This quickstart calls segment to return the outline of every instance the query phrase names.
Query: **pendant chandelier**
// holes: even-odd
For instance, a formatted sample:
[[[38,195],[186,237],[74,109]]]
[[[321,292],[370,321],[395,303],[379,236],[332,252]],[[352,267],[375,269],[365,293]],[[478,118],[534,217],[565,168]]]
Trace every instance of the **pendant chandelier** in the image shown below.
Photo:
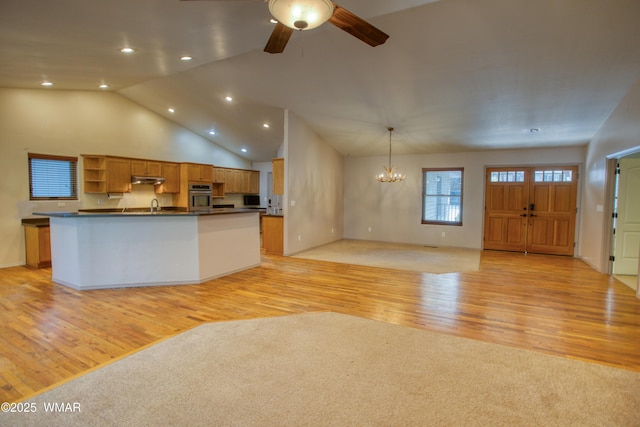
[[[375,176],[378,182],[386,182],[391,183],[404,181],[406,175],[399,172],[396,168],[392,166],[391,161],[391,135],[394,128],[389,126],[387,129],[389,132],[389,159],[388,166],[383,166],[383,172]]]

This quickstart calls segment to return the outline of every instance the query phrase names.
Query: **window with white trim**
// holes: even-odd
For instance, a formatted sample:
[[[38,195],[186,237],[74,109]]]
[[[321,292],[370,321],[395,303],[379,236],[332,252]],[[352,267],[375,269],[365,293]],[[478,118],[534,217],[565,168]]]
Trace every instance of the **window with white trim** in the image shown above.
[[[422,171],[423,177],[422,224],[429,224],[454,225],[462,226],[463,199],[463,168],[449,168],[445,169],[441,168],[436,169],[424,168]]]

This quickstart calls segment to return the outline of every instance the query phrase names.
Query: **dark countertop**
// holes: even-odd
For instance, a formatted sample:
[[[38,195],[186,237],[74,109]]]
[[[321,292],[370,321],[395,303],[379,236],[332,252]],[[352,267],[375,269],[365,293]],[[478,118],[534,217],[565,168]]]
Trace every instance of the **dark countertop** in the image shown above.
[[[47,218],[23,218],[22,221],[22,226],[39,227],[48,227],[49,225],[49,219]]]
[[[34,212],[33,215],[39,215],[51,217],[65,218],[80,217],[147,217],[190,216],[199,216],[229,214],[250,213],[258,213],[258,211],[253,209],[229,208],[214,208],[208,211],[191,212],[176,210],[162,210],[151,213],[150,210],[140,211],[126,211],[122,212],[121,210],[115,211],[107,210],[68,212]]]

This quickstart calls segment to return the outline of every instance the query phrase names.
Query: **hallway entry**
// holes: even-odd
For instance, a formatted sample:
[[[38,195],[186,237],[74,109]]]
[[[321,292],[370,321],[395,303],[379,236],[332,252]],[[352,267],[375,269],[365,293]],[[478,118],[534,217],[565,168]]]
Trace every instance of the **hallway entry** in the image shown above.
[[[572,256],[574,252],[578,166],[531,166],[529,167],[487,167],[486,175],[484,242],[484,249],[488,249]]]

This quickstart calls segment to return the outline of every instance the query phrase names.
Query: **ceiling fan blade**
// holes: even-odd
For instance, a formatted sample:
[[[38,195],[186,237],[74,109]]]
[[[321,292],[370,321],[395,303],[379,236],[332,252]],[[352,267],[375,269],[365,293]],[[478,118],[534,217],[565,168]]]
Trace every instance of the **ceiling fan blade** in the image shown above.
[[[374,47],[385,43],[389,36],[385,33],[351,12],[334,3],[335,8],[333,13],[329,20],[332,24],[368,44]]]
[[[290,28],[279,22],[278,22],[275,27],[263,51],[273,54],[283,52],[294,30]]]

